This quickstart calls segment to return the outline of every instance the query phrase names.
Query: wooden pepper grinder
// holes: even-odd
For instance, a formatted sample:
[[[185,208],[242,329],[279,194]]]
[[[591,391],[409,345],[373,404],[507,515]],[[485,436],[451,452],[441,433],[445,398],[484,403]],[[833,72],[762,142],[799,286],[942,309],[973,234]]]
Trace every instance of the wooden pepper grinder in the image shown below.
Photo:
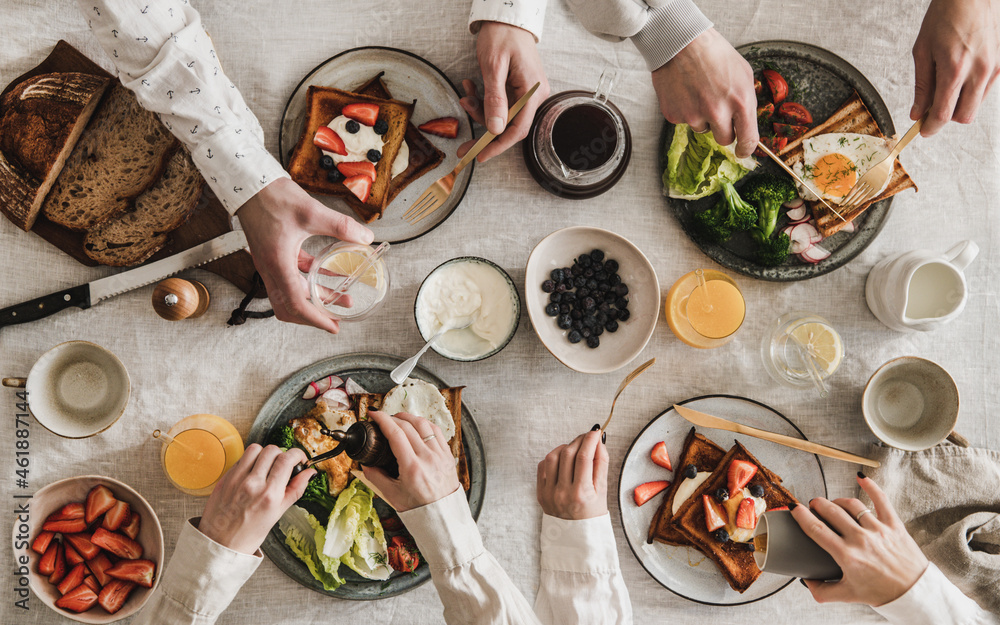
[[[389,443],[377,425],[372,421],[359,421],[350,426],[346,431],[322,429],[322,433],[340,442],[344,452],[352,459],[362,465],[381,468],[392,478],[399,477],[398,464],[391,450]]]
[[[207,310],[210,303],[210,294],[204,285],[197,281],[171,277],[164,280],[155,287],[152,296],[152,304],[155,311],[161,318],[171,321],[201,317]]]

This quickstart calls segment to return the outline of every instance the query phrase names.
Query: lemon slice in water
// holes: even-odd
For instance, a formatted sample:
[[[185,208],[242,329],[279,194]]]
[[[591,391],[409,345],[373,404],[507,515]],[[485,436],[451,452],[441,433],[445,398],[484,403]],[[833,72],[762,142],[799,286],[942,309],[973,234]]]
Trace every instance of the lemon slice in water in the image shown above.
[[[347,250],[336,254],[328,258],[323,264],[323,269],[345,276],[349,276],[357,269],[367,262],[368,256],[360,252]],[[368,266],[366,270],[359,276],[357,281],[374,288],[378,287],[379,275],[376,263]]]
[[[829,376],[839,367],[844,355],[843,345],[840,336],[833,328],[818,322],[807,322],[796,327],[789,333],[807,348],[811,355],[815,358],[817,367],[824,376]]]

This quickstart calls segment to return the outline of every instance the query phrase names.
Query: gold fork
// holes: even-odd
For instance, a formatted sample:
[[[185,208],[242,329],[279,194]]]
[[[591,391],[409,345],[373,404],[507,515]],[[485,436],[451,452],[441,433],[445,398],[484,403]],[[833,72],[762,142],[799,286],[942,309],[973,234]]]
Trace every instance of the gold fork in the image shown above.
[[[410,223],[414,224],[431,214],[445,202],[451,193],[456,177],[496,136],[487,130],[451,172],[435,182],[423,193],[402,217]],[[508,125],[533,95],[541,83],[537,83],[520,98],[509,110],[507,121]]]
[[[841,208],[846,212],[854,210],[875,196],[885,185],[890,178],[894,169],[895,161],[899,154],[912,139],[916,137],[922,126],[924,118],[916,121],[891,151],[888,156],[870,169],[865,174],[854,186],[841,203]]]
[[[631,372],[622,382],[618,388],[613,400],[609,416],[600,430],[603,433],[611,421],[617,400],[627,386],[636,378],[656,363],[655,357],[641,365]]]

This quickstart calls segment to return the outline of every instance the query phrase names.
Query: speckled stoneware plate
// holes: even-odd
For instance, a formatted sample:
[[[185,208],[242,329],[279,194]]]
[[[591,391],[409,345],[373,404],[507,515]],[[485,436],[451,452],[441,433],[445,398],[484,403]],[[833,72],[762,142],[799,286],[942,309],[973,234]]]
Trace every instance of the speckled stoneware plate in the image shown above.
[[[802,96],[796,99],[811,112],[816,125],[827,119],[856,89],[886,137],[894,135],[895,129],[891,116],[882,98],[870,81],[848,62],[827,50],[803,43],[787,41],[764,41],[741,46],[738,50],[757,72],[767,64],[779,71]],[[708,244],[693,233],[690,220],[692,215],[713,205],[718,198],[714,195],[694,201],[687,201],[667,198],[667,202],[688,235],[709,257],[724,267],[751,277],[772,281],[798,281],[823,275],[845,265],[863,251],[881,231],[889,215],[893,197],[876,203],[853,221],[857,229],[852,233],[840,232],[824,240],[821,245],[832,253],[828,258],[816,264],[805,263],[792,254],[783,266],[763,267],[753,261],[753,241],[744,233],[738,233],[724,245]],[[665,166],[665,148],[672,142],[674,125],[665,123],[660,142],[661,174]],[[770,159],[758,159],[760,166],[757,170],[786,176]],[[782,216],[776,229],[780,231],[788,219]]]
[[[314,406],[315,400],[302,400],[303,390],[310,382],[332,374],[353,379],[368,391],[374,393],[386,393],[395,386],[388,374],[404,360],[392,355],[355,353],[336,356],[317,362],[294,373],[279,386],[262,407],[246,439],[246,444],[261,443],[267,440],[271,432],[291,419],[302,416]],[[375,581],[362,578],[343,565],[340,571],[347,583],[333,591],[328,591],[311,575],[306,565],[284,546],[284,537],[275,524],[262,546],[262,550],[275,565],[291,578],[310,589],[337,598],[355,600],[374,600],[399,595],[424,583],[432,577],[424,560],[413,573],[394,573],[388,581]],[[482,438],[467,403],[462,401],[462,434],[470,475],[471,488],[467,494],[472,515],[477,519],[482,508],[486,484],[485,455]],[[426,381],[442,388],[452,386],[421,366],[417,366],[409,377]],[[376,506],[385,505],[376,501]]]
[[[633,489],[644,482],[665,479],[673,482],[684,468],[678,465],[685,439],[692,426],[670,407],[649,422],[634,440],[623,461],[618,492],[621,520],[629,547],[644,569],[659,583],[678,596],[703,604],[731,606],[754,602],[775,594],[794,579],[765,572],[742,594],[733,590],[714,563],[695,548],[647,542],[648,529],[665,494],[660,494],[638,508],[633,499]],[[740,441],[762,464],[783,478],[783,484],[800,502],[827,494],[824,472],[817,456],[755,438],[714,429],[699,428],[700,432],[726,450],[732,447],[734,440]],[[700,411],[764,430],[803,439],[804,435],[788,418],[767,405],[750,399],[727,395],[710,395],[689,399],[678,403]],[[652,462],[649,456],[653,446],[663,440],[675,467],[672,473]]]
[[[286,104],[279,131],[279,146],[283,166],[287,167],[289,159],[301,135],[306,116],[306,94],[309,86],[318,85],[350,90],[363,84],[380,72],[384,72],[383,79],[394,99],[405,102],[417,101],[411,121],[416,126],[439,117],[454,117],[460,120],[458,136],[455,140],[424,134],[445,156],[444,161],[431,171],[409,184],[386,209],[383,217],[367,225],[374,231],[376,241],[399,243],[414,239],[430,231],[450,216],[461,202],[471,180],[475,163],[471,163],[456,178],[453,190],[447,201],[429,216],[412,225],[401,218],[406,211],[432,183],[452,170],[458,163],[456,152],[461,144],[473,138],[472,121],[459,104],[460,92],[442,71],[421,57],[400,49],[373,46],[356,48],[342,52],[317,66],[300,81]],[[311,194],[330,209],[355,217],[354,211],[338,197],[319,194]]]

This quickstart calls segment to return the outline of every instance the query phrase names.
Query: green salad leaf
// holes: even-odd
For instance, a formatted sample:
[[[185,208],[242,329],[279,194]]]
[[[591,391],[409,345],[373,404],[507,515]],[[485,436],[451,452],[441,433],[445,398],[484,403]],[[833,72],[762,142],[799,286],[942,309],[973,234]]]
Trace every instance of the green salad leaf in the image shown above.
[[[373,510],[373,494],[358,480],[354,480],[338,497],[327,526],[327,537],[322,551],[327,557],[339,560],[351,550],[365,520]]]
[[[388,556],[387,547],[382,526],[378,517],[373,508],[368,517],[362,525],[351,550],[342,556],[341,561],[360,575],[370,579],[383,580],[388,579],[391,574],[392,570],[388,563]]]
[[[734,151],[735,143],[729,146],[721,146],[714,139],[711,133],[696,133],[686,124],[676,124],[673,139],[667,150],[667,165],[662,177],[664,186],[670,197],[687,200],[694,200],[714,194],[722,188],[722,178],[734,183],[739,180],[747,173],[756,168],[757,164],[754,158],[738,159]]]
[[[338,573],[340,563],[338,559],[329,558],[323,554],[322,547],[326,540],[326,531],[315,517],[299,506],[293,506],[279,519],[279,529],[285,536],[285,543],[297,557],[305,563],[313,577],[319,581],[326,590],[334,590],[345,582]]]

